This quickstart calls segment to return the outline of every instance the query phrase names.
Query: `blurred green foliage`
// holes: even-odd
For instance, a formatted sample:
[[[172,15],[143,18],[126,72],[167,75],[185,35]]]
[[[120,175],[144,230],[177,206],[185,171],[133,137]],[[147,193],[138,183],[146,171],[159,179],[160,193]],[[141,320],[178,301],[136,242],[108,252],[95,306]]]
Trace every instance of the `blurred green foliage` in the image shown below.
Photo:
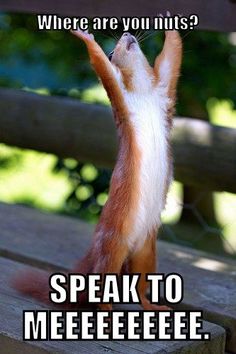
[[[67,95],[76,88],[78,99],[85,88],[92,87],[97,80],[90,66],[85,46],[68,32],[60,31],[37,31],[37,25],[36,16],[19,14],[13,15],[1,14],[0,19],[0,38],[1,42],[0,53],[1,57],[0,72],[1,86],[38,88],[43,87],[47,88],[51,94],[62,94]],[[235,83],[236,79],[236,55],[235,38],[225,33],[217,33],[202,31],[182,32],[184,47],[184,58],[179,88],[178,112],[182,115],[190,115],[194,109],[200,115],[206,115],[206,101],[211,97],[222,99],[226,98],[235,101],[236,97]],[[156,55],[160,52],[163,40],[163,33],[155,32],[140,45],[152,64]],[[94,34],[106,53],[109,53],[115,45],[115,41],[110,32],[100,31]],[[114,35],[119,36],[119,31]]]
[[[0,14],[0,58],[0,86],[19,88],[36,91],[41,94],[55,95],[67,95],[78,99],[101,104],[108,104],[108,100],[102,88],[98,85],[98,81],[89,63],[87,54],[84,44],[79,41],[67,32],[61,31],[37,31],[37,25],[36,16],[19,14]],[[0,197],[8,201],[21,202],[35,206],[48,208],[47,200],[55,201],[52,205],[52,210],[76,215],[95,222],[106,200],[111,171],[103,169],[97,169],[92,165],[80,163],[70,159],[61,160],[53,156],[31,152],[26,152],[1,146],[0,151],[0,176],[4,185],[4,177],[7,186],[7,190],[0,189]],[[234,107],[233,103],[236,99],[236,59],[235,36],[224,33],[217,33],[202,31],[182,32],[184,47],[184,58],[178,93],[177,113],[184,116],[201,117],[206,117],[208,112],[213,112],[217,104],[223,100],[229,105],[229,111],[228,126],[235,124],[235,117],[231,114]],[[45,174],[41,178],[41,188],[35,175],[33,198],[28,198],[26,185],[20,193],[16,191],[20,180],[20,175],[9,185],[5,171],[9,170],[14,175],[25,165],[30,166],[28,173],[32,173],[32,169]],[[163,33],[157,32],[149,36],[141,45],[151,64],[161,49],[163,41]],[[114,48],[115,41],[111,33],[103,31],[94,34],[96,38],[107,54]],[[45,169],[36,170],[39,163],[45,164]],[[56,192],[59,187],[62,192],[59,198]],[[222,124],[222,119],[216,119],[216,123]],[[47,182],[50,187],[45,190],[45,186]],[[121,35],[119,30],[115,36]],[[56,175],[60,180],[53,179]]]

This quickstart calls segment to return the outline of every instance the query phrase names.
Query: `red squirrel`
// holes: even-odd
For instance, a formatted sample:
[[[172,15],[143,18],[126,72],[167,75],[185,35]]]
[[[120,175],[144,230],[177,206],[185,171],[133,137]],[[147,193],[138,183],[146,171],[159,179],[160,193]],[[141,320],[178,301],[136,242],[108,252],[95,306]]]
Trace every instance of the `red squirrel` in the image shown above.
[[[72,32],[86,44],[91,62],[107,93],[111,103],[119,138],[119,148],[117,160],[111,179],[108,199],[102,211],[100,219],[95,230],[91,246],[86,254],[73,271],[84,274],[99,273],[103,274],[112,273],[120,274],[124,272],[141,274],[137,288],[143,310],[163,310],[167,307],[150,303],[146,296],[147,286],[146,273],[156,273],[156,235],[161,223],[160,216],[165,204],[166,196],[172,177],[172,163],[169,139],[176,94],[176,87],[179,75],[182,57],[182,42],[178,31],[166,31],[164,47],[155,60],[154,67],[150,66],[135,37],[127,32],[122,35],[114,50],[108,58],[91,34],[79,30]],[[39,278],[33,274],[28,274],[15,282],[15,287],[23,293],[47,302],[49,298],[49,289],[48,280]],[[100,304],[99,307],[104,310],[112,310],[112,304]]]

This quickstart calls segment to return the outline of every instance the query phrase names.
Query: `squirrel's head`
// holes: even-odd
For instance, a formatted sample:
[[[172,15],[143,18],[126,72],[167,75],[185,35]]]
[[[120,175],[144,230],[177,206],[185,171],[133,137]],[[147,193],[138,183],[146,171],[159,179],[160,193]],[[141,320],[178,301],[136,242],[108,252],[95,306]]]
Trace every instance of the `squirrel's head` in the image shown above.
[[[125,32],[121,37],[117,43],[115,48],[109,55],[109,59],[114,66],[118,68],[122,75],[124,84],[127,88],[136,86],[137,89],[139,85],[139,77],[143,79],[145,75],[150,76],[152,75],[152,70],[146,58],[141,49],[137,40],[134,36],[127,32]]]

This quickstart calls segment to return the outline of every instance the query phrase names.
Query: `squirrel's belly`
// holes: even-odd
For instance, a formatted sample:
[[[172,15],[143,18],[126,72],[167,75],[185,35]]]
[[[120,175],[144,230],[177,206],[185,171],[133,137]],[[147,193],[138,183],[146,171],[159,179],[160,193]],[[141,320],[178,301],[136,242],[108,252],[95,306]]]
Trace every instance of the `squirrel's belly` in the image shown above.
[[[168,183],[167,169],[165,166],[163,170],[156,168],[154,172],[153,168],[152,171],[153,175],[149,176],[143,174],[141,178],[140,185],[140,192],[137,207],[133,217],[133,221],[132,230],[129,235],[128,240],[130,250],[137,250],[141,248],[145,241],[148,236],[152,235],[153,232],[156,232],[161,223],[161,213],[164,208],[165,204],[166,194],[165,196]],[[161,167],[159,163],[157,167]]]
[[[141,160],[139,178],[139,192],[137,207],[134,214],[132,230],[129,235],[128,240],[130,250],[134,251],[140,249],[149,235],[156,231],[161,222],[161,213],[165,205],[166,193],[170,178],[168,151],[167,129],[165,124],[155,116],[152,120],[147,123],[137,127],[137,135],[136,137],[138,146],[141,152]]]

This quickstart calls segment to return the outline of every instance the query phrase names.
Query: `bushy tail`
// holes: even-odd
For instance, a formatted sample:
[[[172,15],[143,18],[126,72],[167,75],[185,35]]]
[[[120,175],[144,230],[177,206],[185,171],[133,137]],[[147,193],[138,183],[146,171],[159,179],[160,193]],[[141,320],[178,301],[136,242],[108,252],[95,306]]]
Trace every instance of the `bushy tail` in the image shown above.
[[[49,299],[49,293],[50,289],[49,282],[49,274],[47,274],[37,271],[28,271],[16,277],[12,280],[12,286],[18,291],[24,295],[31,297],[32,297],[45,304],[50,304],[52,305]]]
[[[12,287],[22,294],[26,296],[31,297],[45,304],[52,306],[57,306],[50,301],[49,292],[52,290],[49,284],[49,279],[51,274],[44,273],[39,271],[26,271],[25,273],[21,274],[13,279],[11,283]],[[73,273],[78,273],[86,275],[91,271],[91,265],[92,263],[88,256],[84,258],[84,259],[78,262],[72,272]],[[78,306],[83,307],[87,305],[87,299],[86,292],[84,292],[79,295],[79,298],[77,304],[63,303],[63,307],[69,308],[73,307],[73,308]]]

